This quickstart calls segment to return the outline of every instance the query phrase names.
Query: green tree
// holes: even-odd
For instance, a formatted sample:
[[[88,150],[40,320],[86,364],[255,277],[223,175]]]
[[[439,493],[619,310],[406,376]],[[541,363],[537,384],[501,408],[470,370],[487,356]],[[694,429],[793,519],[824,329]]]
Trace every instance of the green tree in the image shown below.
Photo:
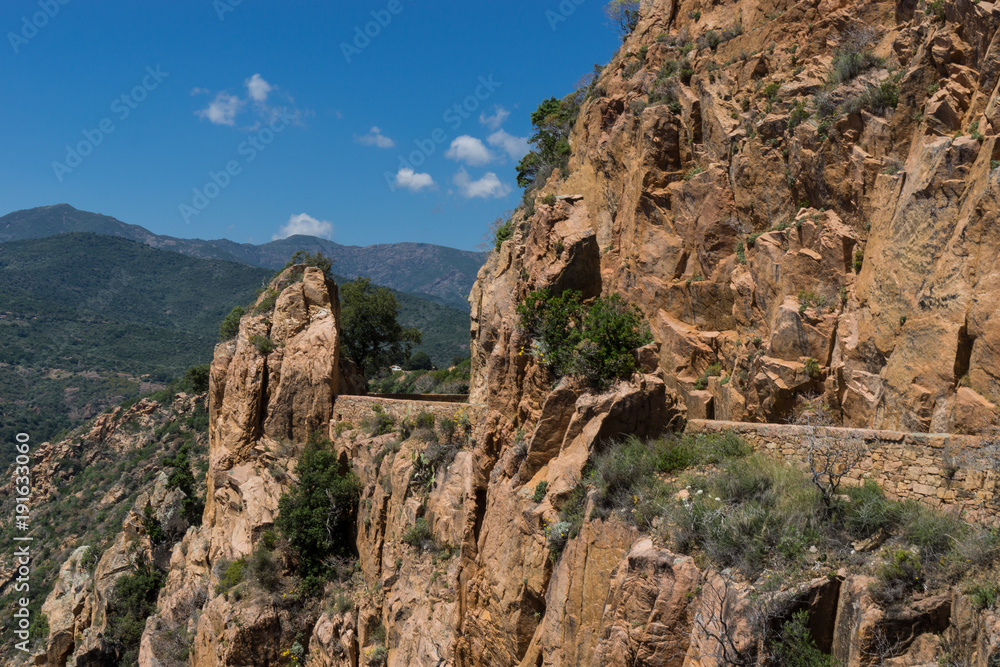
[[[524,156],[517,166],[517,184],[523,188],[531,188],[536,181],[544,181],[555,168],[565,169],[570,155],[569,134],[578,115],[583,96],[580,90],[560,100],[552,96],[541,103],[531,115],[531,121],[535,131],[530,140],[534,149]]]
[[[639,18],[640,1],[636,0],[611,0],[605,8],[605,14],[613,26],[621,35],[624,39],[636,28]]]
[[[431,370],[433,367],[432,361],[427,352],[421,350],[412,354],[409,359],[404,365],[405,370]]]
[[[156,611],[156,601],[165,576],[142,556],[137,556],[130,573],[124,575],[116,581],[108,605],[108,623],[105,635],[106,646],[117,658],[116,665],[137,665],[139,645],[147,617]]]
[[[291,259],[282,269],[279,273],[292,266],[298,264],[319,268],[329,277],[332,268],[333,260],[327,257],[318,251],[312,254],[308,253],[304,250],[298,250],[293,255]]]
[[[208,364],[193,366],[187,369],[185,373],[183,383],[185,388],[193,393],[198,394],[202,393],[208,390],[209,384],[209,374],[210,368]]]
[[[299,479],[299,485],[279,499],[279,514],[274,525],[288,540],[299,561],[299,572],[303,577],[323,575],[324,570],[324,558],[335,553],[347,554],[351,551],[353,525],[362,485],[354,472],[341,473],[340,464],[329,440],[313,434],[299,459],[296,469]]]
[[[172,469],[168,478],[167,489],[179,488],[186,497],[181,501],[181,514],[191,525],[200,525],[204,508],[204,501],[196,491],[196,481],[191,468],[190,452],[193,441],[187,440],[179,447],[175,456],[168,457],[163,460],[163,465]]]
[[[388,288],[373,286],[368,278],[360,277],[341,286],[341,326],[343,338],[343,348],[345,355],[360,366],[365,376],[370,378],[393,363],[408,358],[414,345],[421,342],[421,332],[415,328],[404,328],[397,320],[399,308],[396,298]]]
[[[235,338],[238,332],[240,320],[246,311],[242,306],[235,306],[225,318],[220,326],[219,335],[219,340],[223,341],[227,341]]]

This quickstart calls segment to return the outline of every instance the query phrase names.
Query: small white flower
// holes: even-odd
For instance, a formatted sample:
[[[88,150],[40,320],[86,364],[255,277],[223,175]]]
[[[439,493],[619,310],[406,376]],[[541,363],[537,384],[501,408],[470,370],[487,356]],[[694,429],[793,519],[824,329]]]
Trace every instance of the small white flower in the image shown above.
[[[698,490],[696,493],[696,495],[700,495],[703,494],[703,490]]]
[[[721,498],[717,497],[715,499],[716,502],[721,502]]]

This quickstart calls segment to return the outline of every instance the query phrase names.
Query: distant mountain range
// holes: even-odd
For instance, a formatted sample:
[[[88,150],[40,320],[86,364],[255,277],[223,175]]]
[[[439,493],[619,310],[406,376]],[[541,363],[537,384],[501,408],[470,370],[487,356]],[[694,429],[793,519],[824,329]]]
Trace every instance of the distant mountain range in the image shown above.
[[[259,245],[235,242],[225,239],[214,240],[186,239],[158,235],[138,225],[128,224],[109,216],[78,210],[67,203],[12,212],[0,218],[0,242],[36,239],[73,232],[86,232],[129,239],[159,249],[177,252],[197,258],[232,261],[251,266],[273,269],[281,268],[296,250],[320,252],[334,260],[334,273],[349,277],[366,276],[378,284],[426,298],[444,305],[469,311],[468,296],[477,274],[486,257],[484,253],[465,251],[431,244],[411,243],[381,244],[363,247],[341,245],[328,240],[309,236],[295,236]]]
[[[36,440],[45,440],[114,404],[148,389],[150,382],[163,382],[183,373],[189,366],[210,362],[221,320],[235,305],[252,303],[257,289],[266,284],[275,271],[226,260],[198,258],[155,248],[120,236],[80,232],[0,243],[0,426],[0,443],[13,441],[14,433],[29,432]],[[469,355],[469,314],[412,294],[396,291],[401,323],[423,331],[421,346],[440,367],[447,367],[454,357]],[[48,226],[48,231],[62,231],[56,226]],[[347,279],[334,275],[338,284]],[[290,250],[281,265],[292,256]]]

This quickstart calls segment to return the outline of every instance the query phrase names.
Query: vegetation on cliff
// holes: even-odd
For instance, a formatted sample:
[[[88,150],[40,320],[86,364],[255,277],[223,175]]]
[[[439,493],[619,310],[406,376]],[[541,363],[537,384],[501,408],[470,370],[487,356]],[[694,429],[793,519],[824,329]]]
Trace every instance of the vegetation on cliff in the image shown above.
[[[557,376],[578,375],[599,389],[605,388],[613,381],[629,378],[637,368],[633,351],[653,341],[649,329],[639,309],[625,302],[618,294],[596,298],[590,303],[584,303],[578,291],[568,290],[555,297],[546,290],[540,290],[529,295],[518,307],[519,325],[534,341],[530,353]]]
[[[361,484],[353,472],[343,469],[329,439],[313,434],[299,459],[295,471],[298,482],[289,493],[283,494],[279,502],[279,513],[274,525],[288,541],[297,560],[297,570],[305,579],[327,576],[329,567],[325,560],[332,555],[349,555],[354,549],[354,520],[358,506]]]
[[[190,394],[196,389],[204,390],[205,367],[196,367],[166,388],[140,399],[132,399],[74,430],[61,440],[33,449],[33,510],[30,535],[39,549],[34,551],[29,608],[36,620],[33,639],[44,642],[48,626],[41,608],[63,565],[78,548],[85,547],[79,566],[89,579],[86,586],[95,587],[97,575],[109,577],[102,582],[114,581],[115,573],[109,575],[98,567],[101,557],[120,540],[122,527],[127,521],[159,529],[149,538],[167,549],[182,536],[189,525],[199,525],[205,491],[204,476],[207,467],[207,396]],[[114,656],[136,655],[145,617],[152,609],[164,573],[153,565],[148,554],[138,549],[129,556],[137,568],[117,588],[108,605],[123,612],[111,614],[105,649]],[[163,491],[180,490],[177,516],[162,524],[151,512],[168,508],[151,507],[149,516],[134,505],[141,497],[152,498],[160,473],[170,471]],[[0,603],[9,606],[22,594],[7,585]],[[0,537],[9,541],[16,532],[13,523],[4,523]],[[5,638],[11,641],[13,627],[7,626]],[[14,500],[8,497],[4,502],[5,508]],[[13,508],[7,507],[7,516],[13,516]]]
[[[754,610],[745,613],[757,641],[737,648],[735,625],[722,624],[718,616],[700,628],[725,648],[727,664],[829,665],[830,657],[817,650],[809,631],[802,627],[810,618],[795,616],[797,597],[790,591],[821,573],[834,577],[840,569],[873,577],[867,593],[875,604],[889,610],[909,603],[915,595],[932,595],[956,586],[970,595],[979,609],[997,606],[995,579],[1000,575],[1000,530],[967,523],[946,509],[936,509],[914,501],[891,501],[873,480],[844,490],[828,506],[813,478],[828,478],[831,470],[816,468],[808,473],[772,457],[754,453],[734,434],[671,436],[645,441],[632,437],[606,447],[589,465],[582,486],[562,503],[561,522],[549,528],[548,543],[554,560],[560,557],[567,541],[579,533],[585,523],[601,520],[630,524],[683,554],[692,554],[699,566],[728,574],[732,586],[738,581],[752,591]],[[789,661],[790,651],[800,651],[805,662]],[[589,515],[583,514],[588,496],[593,502]],[[535,503],[545,495],[536,489]]]

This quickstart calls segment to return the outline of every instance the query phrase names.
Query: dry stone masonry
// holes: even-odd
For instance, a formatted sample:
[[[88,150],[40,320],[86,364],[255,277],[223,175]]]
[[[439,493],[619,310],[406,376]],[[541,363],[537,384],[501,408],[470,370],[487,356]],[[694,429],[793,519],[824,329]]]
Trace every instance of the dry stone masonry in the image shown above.
[[[836,447],[851,439],[863,441],[869,448],[869,455],[845,477],[845,484],[860,485],[867,479],[874,479],[891,496],[900,499],[915,499],[932,504],[959,508],[967,519],[986,524],[1000,525],[1000,462],[997,458],[998,451],[981,437],[947,434],[907,433],[897,431],[702,420],[689,420],[686,433],[714,433],[731,431],[738,434],[756,449],[805,466],[810,441],[825,446]]]

